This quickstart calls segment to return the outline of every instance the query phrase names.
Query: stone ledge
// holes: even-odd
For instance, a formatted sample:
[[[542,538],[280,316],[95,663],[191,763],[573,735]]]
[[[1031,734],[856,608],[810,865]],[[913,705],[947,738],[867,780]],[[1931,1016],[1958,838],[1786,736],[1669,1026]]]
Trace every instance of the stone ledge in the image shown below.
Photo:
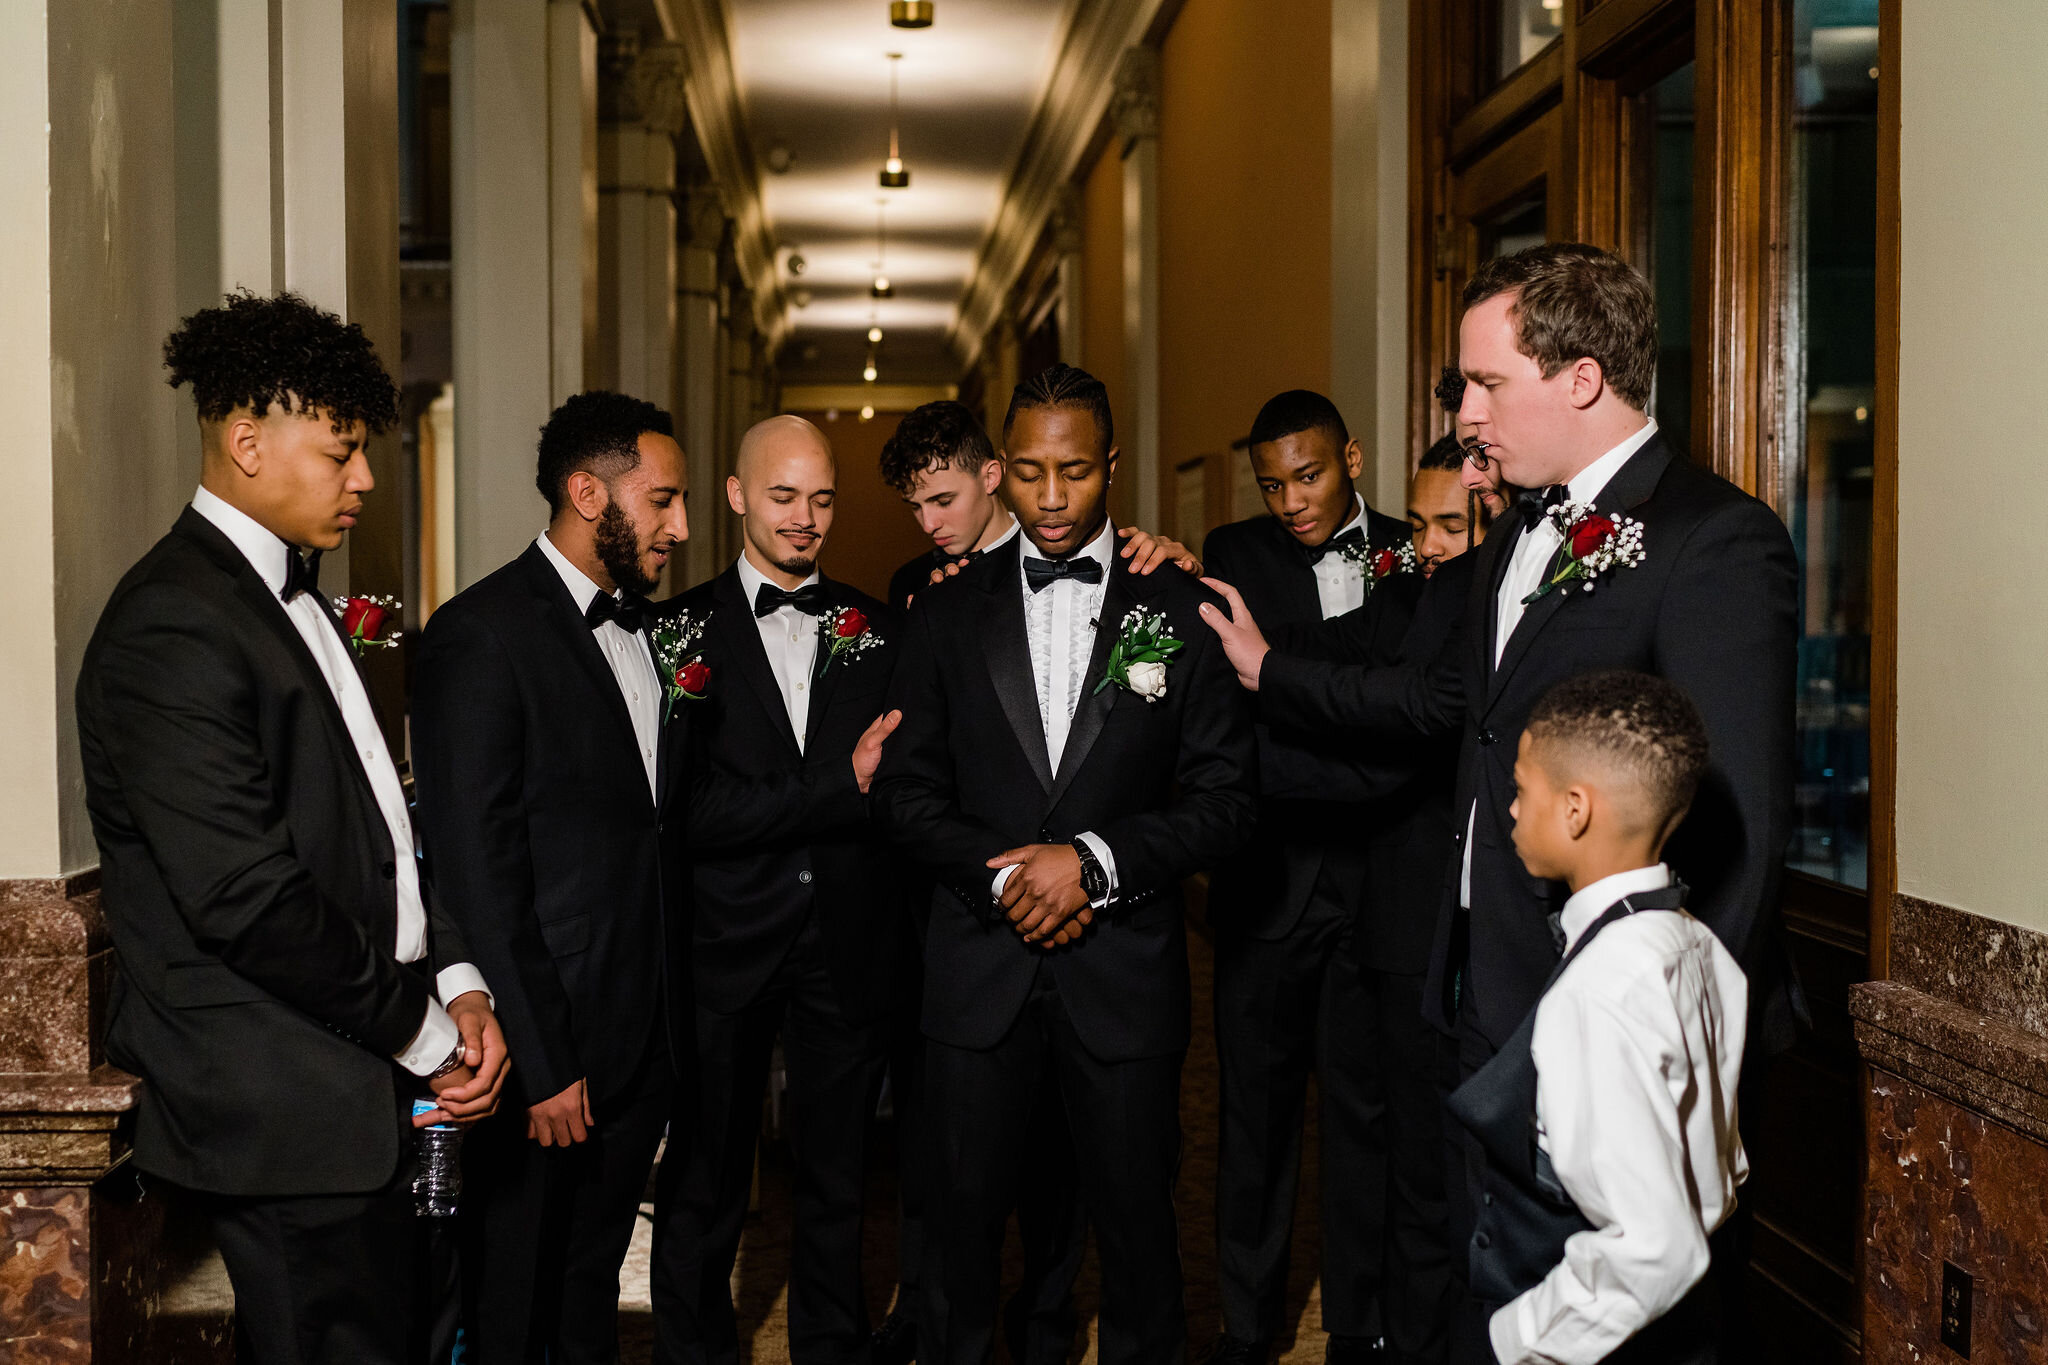
[[[2048,1144],[2048,1038],[1897,982],[1862,982],[1851,987],[1849,1002],[1859,1052],[1866,1062]]]
[[[133,1108],[140,1080],[116,1068],[102,1065],[89,1073],[38,1075],[0,1075],[0,1185],[84,1185],[99,1180],[127,1160],[129,1145],[126,1117]]]

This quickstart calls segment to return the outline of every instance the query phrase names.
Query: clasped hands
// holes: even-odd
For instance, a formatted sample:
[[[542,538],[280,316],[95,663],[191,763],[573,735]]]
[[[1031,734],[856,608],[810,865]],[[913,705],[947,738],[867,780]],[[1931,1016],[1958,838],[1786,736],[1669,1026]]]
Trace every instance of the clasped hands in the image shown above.
[[[492,1115],[498,1106],[509,1065],[509,1055],[502,1030],[491,1009],[488,996],[480,991],[469,991],[449,1002],[445,1009],[458,1030],[463,1057],[460,1067],[428,1081],[438,1107],[413,1118],[415,1128],[451,1122],[467,1125]]]
[[[1092,922],[1094,913],[1082,885],[1080,856],[1071,844],[1034,844],[1008,850],[987,861],[989,869],[1016,868],[1005,880],[999,902],[1011,924],[1028,944],[1051,948],[1078,940]]]

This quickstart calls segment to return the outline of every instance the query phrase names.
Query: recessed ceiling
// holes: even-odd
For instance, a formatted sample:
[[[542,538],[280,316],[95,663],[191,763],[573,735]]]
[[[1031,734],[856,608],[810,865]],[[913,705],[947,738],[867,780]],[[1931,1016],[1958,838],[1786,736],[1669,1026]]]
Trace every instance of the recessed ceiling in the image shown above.
[[[959,364],[944,343],[1033,113],[1041,99],[1073,11],[1073,0],[937,0],[935,24],[924,30],[900,30],[888,24],[889,0],[729,0],[728,32],[749,142],[759,157],[763,208],[780,249],[777,264],[786,292],[809,298],[805,307],[790,306],[780,369],[786,383],[859,382],[871,323],[885,329],[877,376],[883,383],[945,383],[959,379]],[[899,52],[901,152],[912,178],[907,189],[883,190],[876,179],[888,149],[890,52]],[[878,201],[886,224],[886,269],[895,297],[873,301],[868,290],[876,270]],[[792,250],[804,259],[800,277],[786,268]],[[788,152],[788,170],[774,171],[778,147]]]

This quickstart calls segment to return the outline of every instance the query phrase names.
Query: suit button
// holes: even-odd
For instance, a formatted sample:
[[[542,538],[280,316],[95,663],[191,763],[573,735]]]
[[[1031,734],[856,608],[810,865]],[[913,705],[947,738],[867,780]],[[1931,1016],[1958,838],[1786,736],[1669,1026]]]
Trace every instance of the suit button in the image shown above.
[[[388,880],[395,880],[396,872],[396,863],[388,861],[382,865],[381,870],[382,876]]]
[[[806,885],[811,884],[813,880],[813,873],[807,869],[799,872],[798,877],[799,882]]]
[[[1475,1247],[1482,1251],[1490,1248],[1490,1237],[1485,1231],[1476,1232],[1473,1239]]]
[[[1494,1202],[1494,1198],[1490,1192],[1482,1194],[1482,1201],[1484,1205],[1491,1206]]]

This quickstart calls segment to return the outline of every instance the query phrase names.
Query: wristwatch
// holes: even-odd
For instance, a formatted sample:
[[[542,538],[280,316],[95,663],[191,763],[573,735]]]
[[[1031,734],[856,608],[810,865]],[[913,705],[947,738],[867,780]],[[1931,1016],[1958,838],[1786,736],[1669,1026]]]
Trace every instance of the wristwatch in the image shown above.
[[[1095,904],[1105,900],[1109,894],[1110,888],[1108,875],[1092,849],[1084,839],[1076,838],[1071,842],[1080,859],[1082,888],[1090,903]]]
[[[425,1078],[429,1081],[439,1079],[450,1074],[464,1065],[465,1051],[464,1046],[458,1041],[445,1061]]]

